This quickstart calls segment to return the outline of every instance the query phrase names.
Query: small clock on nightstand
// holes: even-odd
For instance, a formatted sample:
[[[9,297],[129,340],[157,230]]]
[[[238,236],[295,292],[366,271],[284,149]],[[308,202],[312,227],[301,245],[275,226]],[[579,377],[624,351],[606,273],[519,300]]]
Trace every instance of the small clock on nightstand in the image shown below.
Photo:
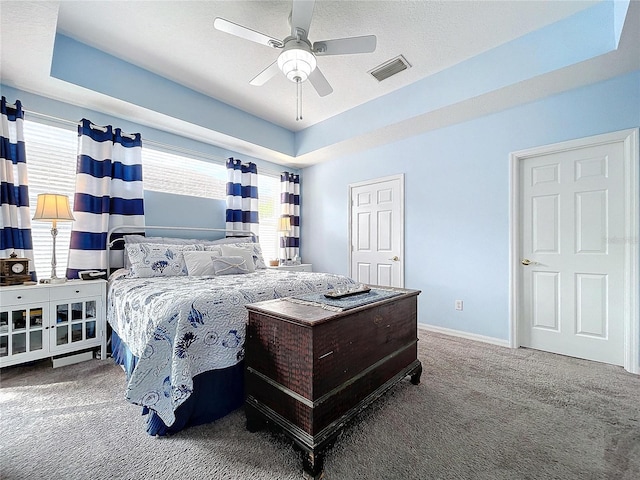
[[[0,285],[17,285],[31,280],[28,268],[29,262],[28,258],[18,258],[15,252],[10,255],[10,258],[4,258],[0,259]]]

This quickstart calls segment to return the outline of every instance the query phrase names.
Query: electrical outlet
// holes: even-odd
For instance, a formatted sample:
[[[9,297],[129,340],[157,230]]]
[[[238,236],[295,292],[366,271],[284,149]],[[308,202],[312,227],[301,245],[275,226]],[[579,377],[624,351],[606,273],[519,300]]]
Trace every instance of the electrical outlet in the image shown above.
[[[456,300],[455,303],[455,310],[460,311],[464,310],[463,309],[463,301],[461,300]]]

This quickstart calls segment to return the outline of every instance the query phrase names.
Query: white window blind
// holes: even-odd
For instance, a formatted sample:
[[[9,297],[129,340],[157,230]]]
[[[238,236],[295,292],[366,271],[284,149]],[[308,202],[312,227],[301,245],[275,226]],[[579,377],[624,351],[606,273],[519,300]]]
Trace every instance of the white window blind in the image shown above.
[[[154,149],[146,145],[143,138],[142,158],[143,162],[143,175],[144,189],[174,194],[217,199],[226,199],[226,183],[227,179],[226,166],[209,161],[198,159]]]
[[[31,216],[35,214],[38,194],[45,193],[67,194],[73,209],[77,152],[77,133],[72,130],[30,121],[24,121],[25,150],[27,155],[29,196]],[[51,274],[51,264],[53,240],[51,234],[51,222],[32,220],[32,235],[33,239],[35,267],[38,278],[49,278]],[[57,222],[58,234],[56,238],[56,272],[58,277],[65,277],[72,222]]]
[[[260,243],[265,261],[278,258],[279,244],[279,235],[277,231],[279,214],[280,214],[280,177],[266,174],[258,174],[258,192],[259,198],[258,205],[259,213]]]
[[[58,127],[34,121],[24,120],[24,132],[27,155],[30,207],[33,216],[37,202],[37,195],[41,193],[67,194],[73,209],[78,138],[74,127]],[[153,148],[153,142],[146,143],[143,137],[142,161],[144,189],[167,193],[225,200],[227,175],[225,166],[217,159],[202,159],[200,154],[185,152],[170,152],[160,148]],[[260,242],[265,260],[278,258],[278,242],[277,221],[279,216],[280,186],[279,175],[267,172],[258,174],[260,234]],[[51,273],[52,236],[50,222],[32,221],[32,231],[34,247],[35,266],[38,278],[49,278]],[[66,270],[71,227],[71,222],[58,222],[58,233],[56,244],[57,276],[63,276]]]

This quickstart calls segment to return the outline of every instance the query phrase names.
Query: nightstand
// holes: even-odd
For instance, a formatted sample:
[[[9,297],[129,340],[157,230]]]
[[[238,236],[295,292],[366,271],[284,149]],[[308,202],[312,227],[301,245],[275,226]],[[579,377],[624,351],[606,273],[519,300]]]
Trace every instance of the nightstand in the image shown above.
[[[310,272],[312,272],[312,264],[303,264],[296,265],[290,265],[270,266],[267,268],[276,270],[287,271]]]
[[[59,356],[94,347],[100,347],[102,360],[106,358],[106,280],[83,281],[78,279],[59,284],[42,284],[26,286],[8,286],[0,287],[0,368],[49,357]]]

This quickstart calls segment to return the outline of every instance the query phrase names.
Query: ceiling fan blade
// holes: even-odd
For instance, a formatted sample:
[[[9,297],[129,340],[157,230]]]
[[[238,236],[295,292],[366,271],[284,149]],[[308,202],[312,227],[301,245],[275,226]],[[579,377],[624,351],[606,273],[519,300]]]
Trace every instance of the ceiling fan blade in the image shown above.
[[[216,17],[214,21],[214,27],[220,31],[264,45],[275,48],[283,48],[283,43],[279,40],[269,36],[219,17]]]
[[[301,37],[307,38],[313,13],[315,2],[315,0],[293,0],[292,4],[291,25],[291,36],[296,37],[297,35],[297,29],[301,30],[305,33]]]
[[[271,64],[250,81],[250,84],[254,86],[261,86],[277,74],[280,70],[278,66],[277,61],[275,61]]]
[[[374,52],[376,48],[377,40],[375,35],[369,35],[365,36],[353,37],[346,38],[318,41],[313,43],[313,50],[315,54],[319,56],[328,55],[337,55],[363,53],[369,53]]]
[[[320,97],[323,97],[332,93],[333,89],[317,66],[311,73],[308,78],[314,88],[317,92]]]

